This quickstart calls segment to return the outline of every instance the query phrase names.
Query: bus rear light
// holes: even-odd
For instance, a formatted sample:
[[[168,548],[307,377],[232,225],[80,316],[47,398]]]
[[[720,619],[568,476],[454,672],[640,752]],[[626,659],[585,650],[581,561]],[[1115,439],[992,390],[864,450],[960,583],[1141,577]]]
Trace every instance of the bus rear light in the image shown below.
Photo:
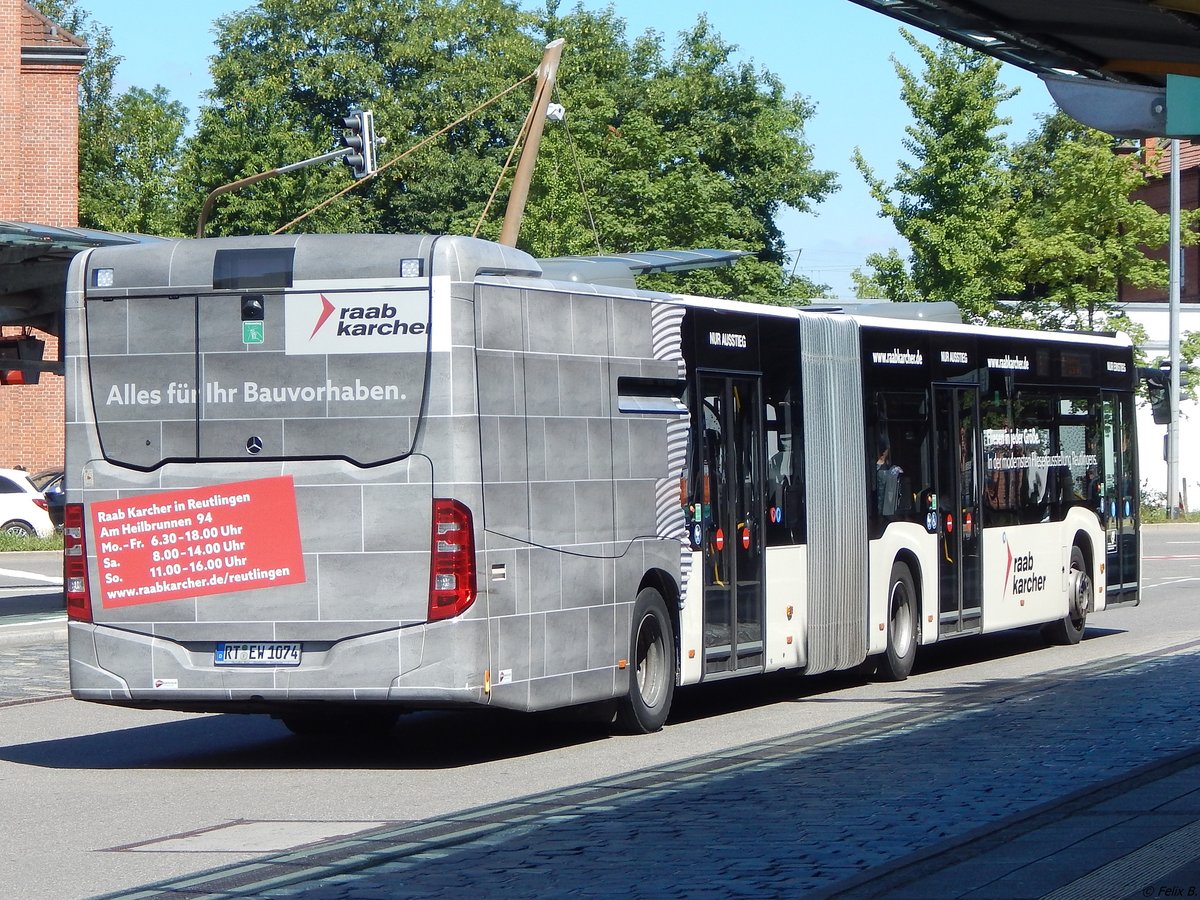
[[[428,620],[433,621],[454,617],[465,611],[475,600],[476,590],[475,554],[472,517],[468,508],[458,500],[438,498],[433,501],[433,517],[431,543],[431,575]]]
[[[68,618],[73,621],[92,622],[93,618],[88,587],[86,546],[84,522],[84,509],[82,504],[66,504],[64,508],[63,541],[64,590]]]

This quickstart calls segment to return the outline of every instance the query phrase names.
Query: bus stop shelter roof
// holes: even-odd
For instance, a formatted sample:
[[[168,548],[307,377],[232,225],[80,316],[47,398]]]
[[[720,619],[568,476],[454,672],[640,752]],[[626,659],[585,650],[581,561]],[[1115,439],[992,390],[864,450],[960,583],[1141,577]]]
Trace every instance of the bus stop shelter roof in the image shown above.
[[[62,309],[67,267],[76,253],[91,247],[158,240],[149,236],[112,233],[83,228],[65,228],[33,223],[0,220],[0,324],[31,325],[57,332],[57,317]]]
[[[1168,74],[1200,76],[1200,0],[851,0],[863,6],[1039,74],[1075,75],[1090,79],[1165,88]]]

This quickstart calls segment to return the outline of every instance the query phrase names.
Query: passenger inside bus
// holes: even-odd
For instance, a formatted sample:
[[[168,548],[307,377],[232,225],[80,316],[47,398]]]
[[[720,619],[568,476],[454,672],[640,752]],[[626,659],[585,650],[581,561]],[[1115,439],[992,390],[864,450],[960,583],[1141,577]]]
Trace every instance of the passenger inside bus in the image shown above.
[[[904,473],[901,467],[892,462],[889,448],[881,438],[881,446],[876,465],[876,486],[877,508],[880,515],[886,518],[894,518],[901,507],[901,477]]]

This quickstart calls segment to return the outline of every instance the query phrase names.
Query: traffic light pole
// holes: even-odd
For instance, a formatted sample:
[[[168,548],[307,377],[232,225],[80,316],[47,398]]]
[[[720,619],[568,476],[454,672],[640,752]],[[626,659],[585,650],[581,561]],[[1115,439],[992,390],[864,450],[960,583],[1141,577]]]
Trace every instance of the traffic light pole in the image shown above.
[[[1178,516],[1181,502],[1180,497],[1179,407],[1181,382],[1180,313],[1181,274],[1180,237],[1180,196],[1179,139],[1171,139],[1170,177],[1169,302],[1170,416],[1167,435],[1167,515],[1171,520]]]
[[[198,222],[196,237],[203,238],[206,224],[218,197],[251,184],[312,165],[343,157],[355,151],[352,147],[344,147],[319,156],[283,166],[247,177],[214,189],[205,199]]]

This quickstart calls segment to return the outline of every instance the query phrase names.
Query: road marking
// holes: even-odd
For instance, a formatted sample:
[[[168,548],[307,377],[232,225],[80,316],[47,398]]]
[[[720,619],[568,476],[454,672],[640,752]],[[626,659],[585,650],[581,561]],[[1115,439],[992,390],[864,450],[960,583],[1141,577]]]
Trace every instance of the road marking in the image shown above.
[[[55,585],[62,587],[62,576],[48,576],[37,573],[20,570],[16,570],[4,568],[0,568],[0,577],[22,578],[32,580],[37,582]]]
[[[1173,586],[1189,582],[1200,581],[1200,577],[1185,577],[1176,579],[1168,579],[1158,583],[1145,585],[1147,589],[1160,588],[1169,586]]]

